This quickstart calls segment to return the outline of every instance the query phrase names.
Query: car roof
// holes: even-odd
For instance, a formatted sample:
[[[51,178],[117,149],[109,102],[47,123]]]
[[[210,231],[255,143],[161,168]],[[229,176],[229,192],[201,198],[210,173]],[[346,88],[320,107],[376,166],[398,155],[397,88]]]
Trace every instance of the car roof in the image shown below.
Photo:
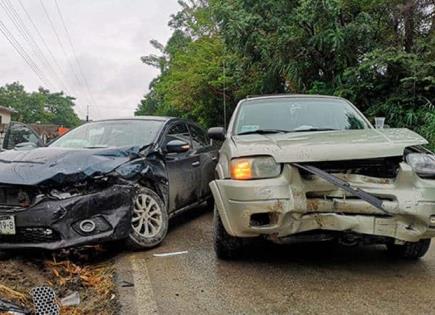
[[[267,99],[288,98],[318,98],[331,99],[335,99],[346,100],[342,98],[336,96],[309,94],[273,94],[271,95],[258,95],[248,96],[243,100],[246,101],[250,100]]]
[[[94,122],[112,121],[123,120],[149,120],[162,121],[164,122],[175,119],[179,119],[174,117],[158,116],[154,116],[148,115],[150,116],[138,116],[130,117],[105,119],[99,120],[95,120]]]

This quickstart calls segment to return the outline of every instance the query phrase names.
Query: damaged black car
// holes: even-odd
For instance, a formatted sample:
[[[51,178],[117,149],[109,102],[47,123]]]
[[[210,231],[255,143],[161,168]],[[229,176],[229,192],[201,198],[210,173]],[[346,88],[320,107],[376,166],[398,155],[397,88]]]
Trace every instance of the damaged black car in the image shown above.
[[[86,244],[92,244],[124,239],[132,248],[148,248],[158,245],[166,236],[168,229],[168,221],[171,216],[181,211],[212,200],[208,183],[213,180],[218,152],[210,143],[205,131],[196,124],[181,119],[160,117],[139,117],[132,119],[108,120],[88,123],[69,132],[46,147],[35,148],[21,144],[14,149],[0,153],[0,249],[39,248],[51,250]]]

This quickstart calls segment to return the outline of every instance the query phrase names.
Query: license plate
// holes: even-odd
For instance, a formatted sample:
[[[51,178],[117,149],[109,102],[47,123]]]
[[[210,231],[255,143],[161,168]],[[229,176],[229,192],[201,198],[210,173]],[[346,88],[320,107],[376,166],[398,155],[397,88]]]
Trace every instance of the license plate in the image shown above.
[[[0,216],[0,235],[15,235],[16,233],[15,225],[15,221],[13,216]]]

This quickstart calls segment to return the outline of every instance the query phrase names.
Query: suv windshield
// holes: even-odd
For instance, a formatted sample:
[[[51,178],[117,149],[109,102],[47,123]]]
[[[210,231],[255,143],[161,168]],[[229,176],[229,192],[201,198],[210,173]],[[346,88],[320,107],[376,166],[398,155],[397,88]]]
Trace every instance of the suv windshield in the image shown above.
[[[52,143],[49,147],[76,148],[100,148],[113,147],[136,146],[142,147],[153,142],[159,130],[162,125],[162,121],[148,120],[116,120],[112,121],[107,121],[88,123],[73,130]]]
[[[356,111],[351,105],[344,101],[338,99],[308,98],[283,98],[275,99],[269,98],[267,99],[247,101],[242,103],[235,121],[234,129],[236,135],[254,133],[267,133],[290,132],[336,130],[355,129],[365,129],[370,127],[361,114]]]

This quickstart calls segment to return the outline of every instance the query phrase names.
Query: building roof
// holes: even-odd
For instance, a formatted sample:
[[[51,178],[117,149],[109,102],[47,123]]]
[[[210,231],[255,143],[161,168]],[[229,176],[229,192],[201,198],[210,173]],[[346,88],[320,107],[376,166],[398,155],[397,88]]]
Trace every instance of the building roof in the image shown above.
[[[0,104],[0,110],[2,111],[6,111],[10,113],[16,113],[16,110],[13,109],[9,107],[1,106]]]

